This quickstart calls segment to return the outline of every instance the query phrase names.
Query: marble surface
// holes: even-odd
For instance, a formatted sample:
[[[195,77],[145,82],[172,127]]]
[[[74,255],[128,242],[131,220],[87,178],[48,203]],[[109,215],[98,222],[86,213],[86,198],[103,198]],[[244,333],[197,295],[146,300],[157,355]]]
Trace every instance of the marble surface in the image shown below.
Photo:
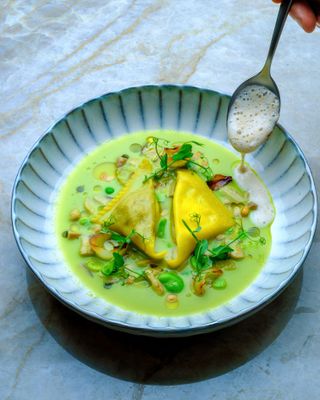
[[[231,93],[240,82],[257,72],[264,60],[278,7],[268,0],[117,0],[2,0],[0,7],[0,199],[0,267],[0,398],[8,400],[41,399],[150,399],[184,399],[259,400],[316,398],[320,396],[319,380],[320,368],[320,308],[319,229],[303,269],[282,295],[258,314],[234,326],[212,334],[186,339],[159,340],[131,336],[111,331],[87,321],[67,309],[51,297],[27,270],[15,244],[10,225],[10,195],[13,181],[21,162],[34,142],[56,119],[75,106],[95,96],[129,86],[151,83],[185,83]],[[320,112],[319,68],[320,58],[320,31],[309,35],[303,33],[291,19],[286,26],[274,63],[273,74],[282,95],[281,122],[296,139],[306,154],[319,187]]]

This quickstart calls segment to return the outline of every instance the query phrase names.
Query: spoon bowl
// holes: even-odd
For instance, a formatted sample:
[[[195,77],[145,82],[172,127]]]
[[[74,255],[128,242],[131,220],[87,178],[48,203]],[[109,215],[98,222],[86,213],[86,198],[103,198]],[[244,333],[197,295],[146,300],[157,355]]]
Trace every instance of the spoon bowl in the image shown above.
[[[280,93],[278,87],[275,82],[270,73],[270,70],[264,67],[259,73],[250,78],[245,81],[236,89],[231,98],[229,104],[228,108],[227,115],[228,116],[234,102],[238,97],[240,92],[241,92],[247,87],[255,85],[264,87],[271,91],[278,98],[279,102],[279,113],[281,105],[280,97]]]
[[[284,0],[281,5],[279,11],[266,61],[261,71],[256,75],[242,83],[236,90],[232,96],[229,105],[227,113],[227,121],[229,137],[230,141],[234,148],[244,154],[254,151],[258,146],[265,142],[272,131],[280,115],[280,93],[276,84],[271,75],[270,71],[273,58],[278,43],[288,14],[292,4],[292,0]],[[241,168],[244,169],[244,157],[243,155]],[[263,93],[263,89],[267,89],[268,91]]]

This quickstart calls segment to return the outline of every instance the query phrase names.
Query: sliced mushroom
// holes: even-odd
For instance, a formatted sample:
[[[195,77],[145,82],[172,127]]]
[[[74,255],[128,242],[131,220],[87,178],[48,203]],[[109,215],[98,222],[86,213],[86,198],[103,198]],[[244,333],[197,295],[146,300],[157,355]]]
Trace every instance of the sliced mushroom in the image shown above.
[[[146,270],[145,271],[145,275],[146,277],[149,281],[152,287],[157,294],[162,295],[164,294],[164,287],[156,277],[154,273],[154,271],[148,269]]]
[[[90,241],[90,237],[87,235],[82,235],[80,239],[81,240],[80,251],[80,255],[83,256],[87,256],[92,255],[94,254],[91,248]]]
[[[78,232],[69,230],[67,236],[68,239],[71,240],[79,238],[82,235]]]
[[[85,210],[91,214],[95,214],[97,211],[97,203],[90,197],[86,197],[86,199],[84,201],[84,206]]]
[[[91,236],[89,242],[90,240],[90,244],[91,248],[97,256],[105,260],[108,260],[112,258],[113,254],[113,248],[111,251],[111,248],[105,248],[108,246],[105,246],[105,242],[110,239],[110,235],[108,234],[96,234],[92,236]]]
[[[112,198],[113,197],[107,197],[101,194],[96,194],[98,195],[94,195],[93,199],[98,203],[102,205],[106,205]]]

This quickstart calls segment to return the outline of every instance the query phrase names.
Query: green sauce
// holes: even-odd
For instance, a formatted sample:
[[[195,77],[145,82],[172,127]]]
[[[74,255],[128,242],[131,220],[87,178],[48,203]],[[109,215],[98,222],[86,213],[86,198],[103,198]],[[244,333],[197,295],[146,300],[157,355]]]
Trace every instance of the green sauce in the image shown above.
[[[133,157],[137,157],[138,144],[143,145],[150,135],[176,142],[187,142],[193,140],[203,143],[203,147],[199,148],[207,158],[215,174],[231,175],[235,164],[240,161],[237,156],[222,146],[206,139],[192,134],[172,131],[159,131],[157,132],[139,132],[106,142],[84,158],[76,167],[68,177],[59,194],[56,205],[56,230],[60,249],[69,268],[94,295],[122,308],[144,314],[149,314],[159,316],[175,316],[196,313],[217,307],[233,298],[249,286],[259,273],[266,261],[271,247],[271,239],[270,226],[261,229],[261,234],[266,240],[266,245],[250,244],[245,245],[246,256],[243,260],[231,261],[221,261],[223,268],[223,277],[217,280],[213,288],[208,288],[203,296],[197,296],[193,294],[190,281],[192,273],[191,265],[177,271],[184,282],[183,289],[178,295],[178,306],[167,307],[166,295],[160,296],[142,283],[134,285],[125,285],[117,284],[104,286],[103,279],[84,266],[89,257],[79,256],[79,240],[68,240],[61,234],[70,228],[70,211],[74,209],[82,210],[84,199],[102,194],[114,197],[122,186],[116,179],[102,183],[95,171],[101,163],[113,163],[122,155]],[[163,243],[167,236],[168,224],[162,223],[160,230]],[[245,228],[249,228],[253,225],[247,217],[244,222]],[[169,248],[171,244],[167,243],[160,246]],[[86,220],[81,219],[85,227]]]

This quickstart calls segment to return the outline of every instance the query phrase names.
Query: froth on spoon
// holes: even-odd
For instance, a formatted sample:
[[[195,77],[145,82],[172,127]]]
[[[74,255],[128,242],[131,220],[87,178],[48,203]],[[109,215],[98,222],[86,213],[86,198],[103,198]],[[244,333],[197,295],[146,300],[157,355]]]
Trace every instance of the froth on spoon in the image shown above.
[[[284,0],[281,5],[278,14],[267,58],[262,70],[256,75],[242,83],[234,93],[230,101],[227,116],[227,124],[228,134],[230,142],[235,149],[241,153],[242,157],[242,161],[240,167],[240,171],[246,171],[244,163],[245,155],[255,150],[267,140],[280,116],[280,94],[277,86],[271,75],[270,71],[272,60],[276,50],[284,25],[292,4],[292,0]]]

